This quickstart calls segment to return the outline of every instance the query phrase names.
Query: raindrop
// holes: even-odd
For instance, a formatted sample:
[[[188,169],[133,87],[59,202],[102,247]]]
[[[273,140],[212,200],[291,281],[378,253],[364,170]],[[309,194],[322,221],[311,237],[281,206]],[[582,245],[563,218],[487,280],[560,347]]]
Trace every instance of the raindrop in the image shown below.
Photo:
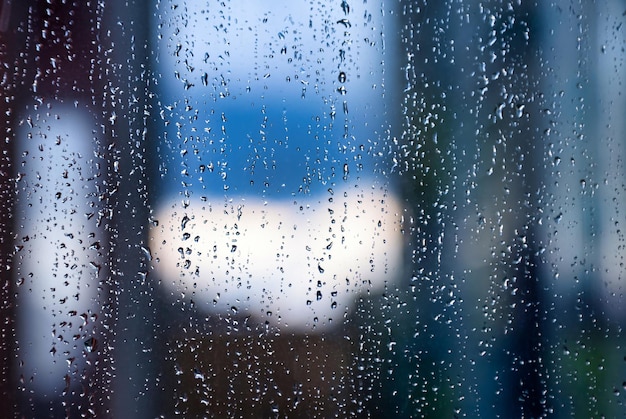
[[[345,18],[338,20],[337,23],[342,25],[346,28],[348,28],[352,26],[349,20]]]
[[[342,0],[341,7],[343,11],[346,15],[350,13],[350,7],[347,1],[346,0]]]
[[[84,347],[86,351],[86,352],[90,353],[96,351],[98,343],[97,339],[91,337],[84,341]]]
[[[204,375],[199,369],[195,368],[194,368],[193,372],[194,378],[202,381],[206,380]]]

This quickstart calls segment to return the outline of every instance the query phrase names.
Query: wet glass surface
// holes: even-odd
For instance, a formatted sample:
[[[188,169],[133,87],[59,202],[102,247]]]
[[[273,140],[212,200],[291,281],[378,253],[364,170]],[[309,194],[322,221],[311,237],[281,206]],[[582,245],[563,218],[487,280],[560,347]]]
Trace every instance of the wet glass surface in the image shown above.
[[[0,155],[1,333],[2,408],[8,417],[616,417],[623,412],[626,366],[623,331],[624,223],[625,6],[622,2],[420,1],[238,1],[18,2],[0,1],[0,78],[3,144]]]

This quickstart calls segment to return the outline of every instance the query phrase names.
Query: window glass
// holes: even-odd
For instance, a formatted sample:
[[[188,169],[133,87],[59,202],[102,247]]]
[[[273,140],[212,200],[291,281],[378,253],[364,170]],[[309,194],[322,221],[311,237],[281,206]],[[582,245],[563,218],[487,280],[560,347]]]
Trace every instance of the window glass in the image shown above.
[[[113,2],[22,2],[0,1],[0,46],[3,148],[0,156],[2,303],[2,394],[0,406],[11,417],[468,417],[619,416],[623,411],[626,371],[623,331],[624,221],[625,7],[622,1],[593,2],[305,0],[272,2],[164,0]]]

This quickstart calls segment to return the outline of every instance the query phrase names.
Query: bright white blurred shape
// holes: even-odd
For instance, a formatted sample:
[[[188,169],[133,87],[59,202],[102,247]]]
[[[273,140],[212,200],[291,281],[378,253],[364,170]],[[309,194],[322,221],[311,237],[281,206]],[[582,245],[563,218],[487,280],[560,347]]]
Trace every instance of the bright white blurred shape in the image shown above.
[[[169,203],[158,208],[154,217],[158,222],[151,228],[150,237],[154,271],[174,298],[192,299],[199,309],[208,313],[223,314],[236,313],[295,332],[320,332],[341,324],[358,294],[379,291],[397,278],[403,267],[403,237],[401,231],[402,207],[396,199],[379,188],[355,189],[333,192],[332,201],[310,199],[306,202],[264,201],[260,199],[230,200],[226,203],[194,201],[184,209],[180,203]]]
[[[16,160],[18,175],[16,203],[17,235],[14,279],[18,282],[16,298],[17,318],[18,361],[23,364],[18,371],[24,378],[24,385],[39,397],[59,397],[64,389],[68,390],[72,383],[78,381],[87,366],[86,352],[92,351],[94,321],[99,305],[97,299],[98,277],[104,262],[100,248],[104,236],[103,228],[97,225],[99,205],[96,181],[100,170],[94,154],[96,145],[93,131],[96,125],[86,108],[55,102],[24,113],[16,133]]]

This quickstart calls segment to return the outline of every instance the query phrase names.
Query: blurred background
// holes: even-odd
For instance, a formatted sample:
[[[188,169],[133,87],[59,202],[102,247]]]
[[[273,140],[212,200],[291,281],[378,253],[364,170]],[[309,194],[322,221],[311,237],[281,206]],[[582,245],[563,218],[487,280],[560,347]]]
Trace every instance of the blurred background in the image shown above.
[[[626,99],[624,93],[626,4],[622,1],[483,1],[303,2],[278,11],[272,6],[249,10],[233,2],[186,3],[182,1],[126,2],[4,1],[0,9],[0,46],[3,148],[0,156],[2,264],[1,408],[8,416],[203,417],[616,417],[623,414],[626,388],[625,311],[623,307]],[[336,219],[313,215],[371,203],[356,222],[377,226],[363,264],[351,246],[343,248],[349,286],[323,282],[335,247],[308,259],[289,247],[279,250],[282,260],[302,258],[312,265],[280,277],[285,289],[306,276],[304,312],[323,313],[315,304],[340,304],[318,322],[306,317],[301,327],[269,319],[267,300],[281,299],[281,289],[248,294],[221,308],[202,308],[203,297],[254,283],[255,267],[242,260],[219,266],[204,284],[187,272],[186,262],[213,265],[184,246],[171,271],[163,271],[164,239],[152,233],[160,228],[184,238],[187,217],[200,201],[244,225],[237,209],[242,196],[249,207],[286,220],[286,211],[309,232],[292,242],[314,250]],[[216,218],[196,216],[194,234]],[[230,270],[248,268],[249,280],[235,280]],[[162,204],[175,211],[159,216]],[[293,131],[307,135],[286,141]],[[264,247],[275,251],[269,234]],[[257,298],[263,317],[253,310]],[[268,138],[256,141],[261,129]]]

